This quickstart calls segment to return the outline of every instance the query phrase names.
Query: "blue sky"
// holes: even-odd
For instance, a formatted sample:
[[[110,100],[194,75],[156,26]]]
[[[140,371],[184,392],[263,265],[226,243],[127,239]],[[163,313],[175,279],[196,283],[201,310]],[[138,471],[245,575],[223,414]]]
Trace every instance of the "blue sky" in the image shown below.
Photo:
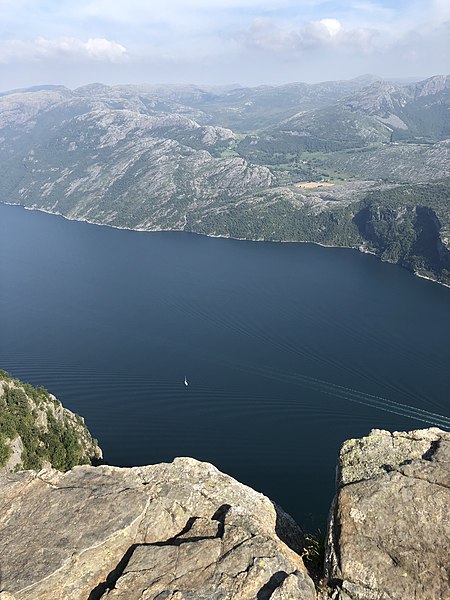
[[[213,84],[240,83],[245,85],[276,84],[294,81],[310,82],[354,77],[366,73],[399,78],[430,75],[450,72],[450,0],[333,0],[76,0],[0,0],[0,65],[1,89],[48,83],[60,83],[73,87],[94,81],[109,83],[184,83]]]

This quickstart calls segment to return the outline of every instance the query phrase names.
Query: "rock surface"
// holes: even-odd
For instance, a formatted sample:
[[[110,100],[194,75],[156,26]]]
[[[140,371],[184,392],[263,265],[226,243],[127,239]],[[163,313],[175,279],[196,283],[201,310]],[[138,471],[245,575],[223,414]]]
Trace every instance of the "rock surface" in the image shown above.
[[[450,598],[450,434],[433,428],[406,433],[375,430],[366,438],[346,441],[340,452],[337,483],[338,489],[331,512],[326,555],[326,573],[329,587],[334,588],[332,598],[343,600],[403,600],[407,599],[436,600]]]
[[[176,458],[173,463],[131,468],[79,466],[64,474],[53,469],[0,474],[0,600],[314,600],[444,600],[450,598],[450,516],[450,434],[435,428],[404,433],[374,430],[365,438],[345,442],[340,452],[337,481],[338,491],[332,507],[326,550],[326,577],[318,594],[300,556],[308,554],[308,541],[293,520],[267,498],[219,471],[213,466],[190,458]]]
[[[314,586],[299,555],[281,540],[285,539],[296,551],[301,551],[304,540],[302,532],[289,517],[262,495],[221,473],[212,465],[187,458],[177,458],[173,463],[126,469],[104,466],[96,467],[80,466],[64,474],[54,470],[0,475],[0,543],[1,599],[32,600],[161,599],[229,599],[280,600],[290,598],[309,600],[315,598]]]

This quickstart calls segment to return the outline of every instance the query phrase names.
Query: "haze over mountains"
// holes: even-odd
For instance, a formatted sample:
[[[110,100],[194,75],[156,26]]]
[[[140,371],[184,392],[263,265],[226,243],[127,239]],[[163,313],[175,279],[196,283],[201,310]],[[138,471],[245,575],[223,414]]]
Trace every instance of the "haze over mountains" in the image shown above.
[[[313,241],[328,244],[357,246],[444,282],[450,281],[450,207],[448,195],[450,172],[450,76],[438,76],[404,85],[366,76],[351,80],[313,84],[295,83],[281,86],[201,88],[196,86],[140,85],[108,86],[96,83],[72,90],[61,86],[42,86],[3,93],[0,98],[0,195],[2,200],[107,225],[151,230],[170,229],[254,239]]]

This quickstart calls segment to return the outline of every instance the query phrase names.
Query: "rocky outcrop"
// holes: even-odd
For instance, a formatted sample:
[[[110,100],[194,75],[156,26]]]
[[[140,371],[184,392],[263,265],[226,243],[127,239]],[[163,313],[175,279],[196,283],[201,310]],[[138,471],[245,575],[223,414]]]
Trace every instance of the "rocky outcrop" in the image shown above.
[[[332,598],[342,600],[438,600],[450,598],[450,520],[449,516],[450,496],[450,434],[434,428],[403,433],[374,430],[367,438],[346,441],[340,452],[337,481],[338,491],[332,507],[326,553],[326,573],[329,587],[333,589]]]
[[[113,467],[77,467],[65,474],[52,470],[0,475],[0,541],[1,599],[32,600],[165,599],[238,599],[279,600],[291,598],[307,600],[315,598],[314,586],[299,555],[304,543],[303,534],[290,517],[274,506],[269,499],[223,474],[211,465],[188,458],[176,458],[173,463],[126,469]]]
[[[368,437],[344,443],[339,457],[336,498],[333,503],[326,546],[325,577],[317,592],[302,560],[313,548],[295,522],[269,499],[217,470],[214,466],[188,458],[176,458],[173,463],[131,468],[78,466],[64,474],[53,469],[0,474],[0,600],[314,600],[442,600],[450,598],[450,521],[447,510],[450,504],[450,434],[435,428],[404,433],[373,430]]]
[[[0,471],[8,472],[34,468],[53,467],[63,471],[67,470],[78,464],[98,463],[102,457],[102,451],[88,430],[82,417],[73,413],[64,407],[57,398],[42,388],[36,388],[11,377],[4,371],[0,371]]]

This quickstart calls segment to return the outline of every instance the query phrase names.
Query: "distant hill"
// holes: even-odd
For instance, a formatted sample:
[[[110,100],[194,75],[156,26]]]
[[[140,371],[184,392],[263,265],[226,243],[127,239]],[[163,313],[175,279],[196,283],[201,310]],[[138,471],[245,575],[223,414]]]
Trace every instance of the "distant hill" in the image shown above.
[[[376,144],[386,144],[398,142],[433,143],[441,141],[450,137],[450,76],[436,76],[421,82],[404,86],[379,80],[359,89],[332,103],[298,112],[283,122],[275,124],[252,139],[253,153],[246,152],[247,157],[256,156],[258,150],[267,155],[272,147],[279,153],[287,155],[295,151],[330,152],[363,148]]]
[[[49,91],[58,91],[68,89],[64,86],[60,85],[53,85],[47,84],[49,85],[43,85],[33,86],[25,88],[19,88],[11,90],[0,92],[0,96],[4,96],[13,94],[30,92]]]

